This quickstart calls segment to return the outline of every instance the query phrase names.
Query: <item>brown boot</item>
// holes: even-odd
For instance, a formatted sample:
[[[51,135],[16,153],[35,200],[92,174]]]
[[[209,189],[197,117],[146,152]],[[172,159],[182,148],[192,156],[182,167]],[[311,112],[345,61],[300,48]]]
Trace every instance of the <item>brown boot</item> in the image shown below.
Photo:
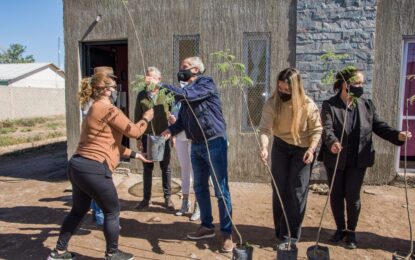
[[[233,249],[235,245],[234,244],[232,240],[232,235],[230,234],[224,234],[223,232],[222,237],[222,251],[227,252],[232,252]]]
[[[188,233],[187,236],[189,239],[196,240],[208,238],[213,238],[215,235],[215,231],[213,228],[211,229],[201,226],[200,226],[197,231],[192,233]]]

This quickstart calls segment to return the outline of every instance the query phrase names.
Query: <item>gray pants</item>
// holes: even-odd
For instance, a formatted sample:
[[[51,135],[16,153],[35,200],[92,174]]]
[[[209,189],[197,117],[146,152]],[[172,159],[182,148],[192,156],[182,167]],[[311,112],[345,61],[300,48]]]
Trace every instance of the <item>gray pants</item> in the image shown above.
[[[301,226],[304,216],[306,206],[310,176],[311,164],[306,165],[303,161],[304,152],[308,149],[289,144],[277,137],[274,137],[271,156],[272,166],[272,173],[278,187],[287,216],[289,224],[291,235],[294,241],[298,241],[301,233]],[[288,238],[288,232],[283,214],[281,205],[276,194],[275,188],[273,186],[273,213],[276,237],[281,240]]]

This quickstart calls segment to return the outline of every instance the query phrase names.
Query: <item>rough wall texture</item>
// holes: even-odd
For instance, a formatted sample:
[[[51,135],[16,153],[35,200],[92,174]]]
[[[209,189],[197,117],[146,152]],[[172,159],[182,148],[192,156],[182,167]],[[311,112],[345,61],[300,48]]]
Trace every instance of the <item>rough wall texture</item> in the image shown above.
[[[65,89],[35,88],[27,88],[5,87],[0,87],[0,102],[1,106],[0,111],[0,120],[33,117],[39,117],[55,115],[65,115]]]
[[[244,32],[271,32],[271,86],[275,85],[276,73],[288,66],[295,66],[296,0],[262,0],[258,1],[246,0],[237,1],[195,0],[166,0],[150,1],[139,0],[127,2],[139,34],[144,54],[144,62],[146,66],[158,66],[169,83],[173,74],[173,35],[200,34],[202,56],[208,68],[206,73],[218,77],[211,69],[212,63],[209,59],[209,54],[218,50],[230,49],[236,55],[238,60],[242,60],[242,41]],[[64,0],[64,14],[66,61],[66,78],[68,153],[69,157],[74,152],[79,136],[79,104],[77,100],[78,85],[80,80],[80,57],[79,46],[81,41],[98,41],[128,39],[128,62],[129,78],[133,79],[135,74],[142,74],[143,68],[137,40],[128,15],[118,1],[86,0]],[[229,169],[232,180],[249,181],[262,181],[268,179],[258,159],[258,150],[253,134],[241,132],[242,106],[242,97],[240,92],[235,89],[221,89],[224,114],[227,125],[230,145],[229,150]],[[136,93],[130,90],[130,115],[134,114]],[[91,25],[98,14],[102,14],[102,21],[92,27]],[[178,173],[178,165],[175,159],[173,165],[174,172]],[[141,163],[134,162],[133,167],[138,169]],[[135,141],[131,140],[131,146],[135,148]],[[189,15],[188,10],[192,10],[193,15]]]
[[[365,93],[370,97],[372,86],[372,74],[374,59],[374,38],[376,18],[376,0],[339,0],[333,1],[304,0],[298,1],[297,8],[296,62],[296,67],[303,73],[304,85],[308,94],[319,105],[325,100],[331,97],[334,93],[331,86],[324,85],[321,81],[324,74],[330,69],[338,70],[346,65],[352,64],[363,70],[366,77]],[[332,51],[337,54],[348,54],[348,58],[340,62],[332,63],[330,67],[325,67],[319,57],[328,51]],[[312,180],[321,180],[327,178],[322,163],[316,162],[313,169]]]
[[[391,0],[378,0],[376,28],[376,42],[374,74],[373,91],[372,97],[378,113],[384,120],[394,127],[399,128],[398,116],[400,112],[399,107],[400,84],[403,79],[401,76],[402,50],[402,45],[404,37],[415,37],[415,2],[412,0],[401,0],[397,1]],[[386,183],[396,176],[395,162],[398,150],[394,145],[375,137],[376,163],[369,173],[367,182],[382,184]]]
[[[347,64],[353,64],[364,71],[366,78],[365,93],[371,94],[372,78],[372,72],[374,60],[374,38],[376,18],[376,0],[331,0],[327,1],[315,0],[300,0],[297,5],[297,43],[296,66],[302,72],[305,79],[305,86],[309,94],[315,101],[320,103],[334,94],[331,90],[331,86],[324,86],[321,82],[321,78],[327,70],[320,60],[320,56],[326,52],[331,50],[339,54],[349,54],[349,57],[343,63],[336,65],[339,69]]]

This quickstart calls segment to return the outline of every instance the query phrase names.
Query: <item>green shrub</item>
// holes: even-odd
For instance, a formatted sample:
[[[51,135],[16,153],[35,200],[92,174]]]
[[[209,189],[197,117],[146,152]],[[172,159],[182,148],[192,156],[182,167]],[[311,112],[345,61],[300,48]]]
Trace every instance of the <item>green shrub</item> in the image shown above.
[[[2,127],[4,128],[0,128],[0,134],[8,134],[16,132],[17,128],[13,127]]]

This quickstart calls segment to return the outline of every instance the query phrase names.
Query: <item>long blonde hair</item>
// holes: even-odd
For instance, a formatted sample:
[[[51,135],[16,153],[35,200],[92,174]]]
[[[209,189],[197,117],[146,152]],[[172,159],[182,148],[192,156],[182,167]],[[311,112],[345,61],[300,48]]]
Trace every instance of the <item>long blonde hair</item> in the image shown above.
[[[79,95],[80,103],[81,107],[82,107],[86,104],[92,99],[96,99],[100,97],[103,93],[105,89],[106,88],[101,85],[103,84],[107,86],[111,83],[111,78],[109,77],[104,73],[97,73],[89,77],[82,79],[80,86],[80,90],[78,94]]]
[[[293,68],[287,68],[280,72],[277,78],[277,85],[279,80],[288,83],[289,88],[291,92],[292,112],[291,133],[294,140],[295,144],[300,144],[300,137],[299,133],[300,129],[300,122],[303,115],[306,102],[306,98],[302,79],[299,71]],[[279,117],[281,113],[281,106],[283,101],[278,93],[278,86],[271,97],[274,102],[274,106],[276,110],[276,117],[274,122],[278,122]]]

